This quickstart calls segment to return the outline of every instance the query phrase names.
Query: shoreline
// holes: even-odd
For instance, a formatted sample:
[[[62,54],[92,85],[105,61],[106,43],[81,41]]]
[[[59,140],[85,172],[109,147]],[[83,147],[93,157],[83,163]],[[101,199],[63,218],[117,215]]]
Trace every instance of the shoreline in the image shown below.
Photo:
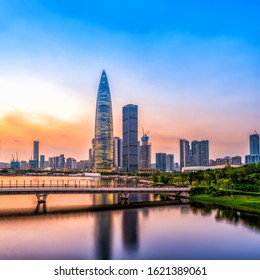
[[[190,196],[189,199],[190,201],[206,203],[210,204],[214,204],[241,211],[250,212],[260,214],[260,195],[256,196],[246,195],[242,195],[211,197],[213,196],[202,194],[204,195],[198,195]]]

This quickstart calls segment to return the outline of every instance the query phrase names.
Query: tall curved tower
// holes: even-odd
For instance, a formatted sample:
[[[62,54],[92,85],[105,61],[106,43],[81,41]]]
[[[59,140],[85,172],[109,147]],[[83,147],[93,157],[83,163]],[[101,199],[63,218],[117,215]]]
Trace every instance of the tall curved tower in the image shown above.
[[[113,123],[112,108],[112,104],[109,86],[107,77],[105,71],[103,70],[100,81],[99,85],[97,98],[96,105],[95,132],[94,155],[94,162],[95,170],[111,170],[113,163]]]

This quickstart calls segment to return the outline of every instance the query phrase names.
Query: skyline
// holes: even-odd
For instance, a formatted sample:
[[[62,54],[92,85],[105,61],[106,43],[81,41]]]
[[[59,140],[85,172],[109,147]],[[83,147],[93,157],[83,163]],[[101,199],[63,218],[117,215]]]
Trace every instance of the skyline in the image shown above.
[[[141,140],[141,129],[150,130],[150,141],[152,145],[152,162],[157,152],[173,153],[179,162],[179,139],[198,140],[209,139],[210,158],[241,155],[244,162],[244,156],[249,153],[249,133],[260,129],[259,124],[260,85],[259,18],[260,4],[255,2],[247,3],[230,1],[226,4],[223,0],[209,5],[205,0],[195,6],[189,5],[190,1],[172,3],[168,1],[149,3],[149,9],[146,9],[147,2],[139,3],[133,1],[125,7],[116,2],[97,4],[93,3],[86,5],[83,0],[73,4],[68,1],[13,1],[11,5],[6,1],[0,1],[0,57],[1,61],[0,72],[0,120],[1,146],[0,161],[9,161],[12,154],[18,153],[20,159],[28,159],[32,152],[32,141],[40,140],[40,153],[49,156],[63,153],[70,157],[86,159],[94,133],[96,90],[102,69],[107,70],[113,99],[114,136],[122,137],[121,116],[122,107],[128,104],[137,104],[139,109],[139,131],[138,140]]]

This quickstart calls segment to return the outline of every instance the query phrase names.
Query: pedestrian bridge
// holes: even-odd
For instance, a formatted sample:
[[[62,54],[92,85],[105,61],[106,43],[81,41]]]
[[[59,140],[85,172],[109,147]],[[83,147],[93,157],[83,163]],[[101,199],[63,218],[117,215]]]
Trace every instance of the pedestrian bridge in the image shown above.
[[[139,186],[131,187],[127,186],[113,187],[68,187],[64,186],[60,187],[48,186],[30,186],[18,187],[14,186],[2,187],[0,189],[0,195],[22,195],[35,194],[39,203],[45,203],[48,195],[53,194],[91,194],[110,193],[119,194],[121,200],[127,200],[130,193],[142,193],[165,194],[171,194],[178,197],[185,198],[189,197],[189,192],[190,188],[188,187],[137,187]]]

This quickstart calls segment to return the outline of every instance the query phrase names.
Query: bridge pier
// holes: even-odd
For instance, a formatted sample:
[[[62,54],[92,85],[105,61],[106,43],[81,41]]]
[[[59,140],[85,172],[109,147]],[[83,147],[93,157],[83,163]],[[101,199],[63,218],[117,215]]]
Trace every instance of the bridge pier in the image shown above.
[[[46,201],[48,194],[44,193],[45,194],[36,194],[36,196],[39,204],[40,203],[46,203]]]

